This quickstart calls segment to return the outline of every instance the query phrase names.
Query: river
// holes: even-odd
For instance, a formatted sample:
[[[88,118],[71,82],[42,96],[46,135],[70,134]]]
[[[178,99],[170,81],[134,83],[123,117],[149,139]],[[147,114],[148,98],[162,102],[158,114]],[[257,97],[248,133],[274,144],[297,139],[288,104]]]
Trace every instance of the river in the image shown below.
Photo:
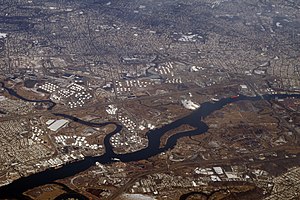
[[[0,88],[2,87],[4,89],[12,96],[13,96],[19,99],[27,102],[40,103],[45,103],[49,104],[49,107],[46,109],[51,110],[54,106],[55,108],[56,103],[50,100],[36,100],[28,99],[18,94],[17,92],[10,88],[6,87],[4,83],[2,82],[0,82]]]
[[[148,131],[146,135],[148,139],[148,146],[141,150],[135,152],[124,154],[116,154],[113,152],[113,148],[110,143],[110,138],[115,134],[122,130],[122,126],[115,122],[95,123],[82,120],[76,117],[65,114],[58,113],[54,113],[54,115],[71,120],[84,125],[94,127],[102,127],[113,123],[116,127],[114,131],[106,135],[104,139],[104,143],[106,151],[104,155],[92,157],[85,157],[85,159],[69,163],[58,169],[51,169],[18,179],[7,185],[0,188],[0,198],[13,198],[32,188],[53,182],[57,180],[72,176],[86,170],[95,164],[95,162],[99,162],[103,164],[114,162],[113,158],[117,158],[124,162],[136,161],[146,159],[166,151],[174,147],[178,139],[183,137],[202,134],[208,131],[208,127],[201,119],[231,103],[243,100],[256,101],[264,99],[267,100],[272,100],[277,98],[281,99],[291,97],[296,98],[300,98],[300,94],[269,94],[261,96],[256,96],[252,97],[248,96],[240,95],[234,98],[224,98],[217,102],[208,102],[202,103],[198,109],[190,113],[190,114],[160,128]],[[169,137],[164,147],[160,147],[160,138],[167,132],[177,128],[184,124],[189,125],[195,128],[194,130],[190,131],[179,132]],[[25,101],[35,102],[39,102],[39,100],[29,100],[20,96],[12,89],[6,88],[3,83],[3,87],[12,95]],[[41,101],[50,103],[49,100],[43,100]]]

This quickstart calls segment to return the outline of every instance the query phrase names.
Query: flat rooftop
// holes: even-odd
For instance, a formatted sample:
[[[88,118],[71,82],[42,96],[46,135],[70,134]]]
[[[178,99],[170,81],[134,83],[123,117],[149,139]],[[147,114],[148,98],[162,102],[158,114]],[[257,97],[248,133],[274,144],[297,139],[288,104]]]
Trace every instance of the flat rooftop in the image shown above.
[[[54,122],[49,126],[48,125],[48,129],[53,130],[51,131],[56,131],[58,130],[67,124],[69,121],[64,119],[59,119],[61,120],[57,120]]]

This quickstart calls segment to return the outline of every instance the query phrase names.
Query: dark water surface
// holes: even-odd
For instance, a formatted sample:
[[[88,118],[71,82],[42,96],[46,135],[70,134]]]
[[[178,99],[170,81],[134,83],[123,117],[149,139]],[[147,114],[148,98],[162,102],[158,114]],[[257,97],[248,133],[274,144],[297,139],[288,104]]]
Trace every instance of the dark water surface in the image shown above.
[[[221,109],[228,104],[243,100],[255,101],[264,99],[269,100],[293,97],[294,98],[300,98],[300,94],[273,94],[271,95],[267,95],[250,97],[241,95],[234,98],[224,98],[217,102],[208,102],[201,104],[200,108],[192,112],[188,115],[171,123],[150,131],[146,135],[148,139],[148,146],[141,150],[135,152],[123,154],[115,154],[109,141],[112,136],[122,130],[122,126],[114,122],[99,123],[84,121],[76,117],[64,114],[54,113],[54,115],[71,120],[84,125],[92,127],[102,127],[113,123],[116,127],[114,131],[106,135],[104,142],[106,152],[103,156],[86,157],[82,160],[76,161],[72,163],[69,163],[58,169],[51,169],[18,179],[10,184],[0,188],[0,198],[10,198],[15,197],[32,188],[50,183],[56,180],[61,179],[75,175],[89,168],[95,164],[95,162],[99,162],[103,164],[114,162],[112,159],[117,158],[124,162],[136,161],[146,159],[166,151],[174,147],[178,139],[183,137],[202,134],[208,131],[208,126],[200,120],[213,112]],[[160,138],[167,132],[186,124],[196,128],[191,131],[187,131],[179,132],[169,137],[164,147],[160,148]],[[2,83],[2,86],[12,95],[25,101],[36,102],[42,102],[38,100],[29,100],[20,96],[16,92],[11,89],[7,88],[6,89]],[[51,100],[43,100],[41,101],[51,103]]]

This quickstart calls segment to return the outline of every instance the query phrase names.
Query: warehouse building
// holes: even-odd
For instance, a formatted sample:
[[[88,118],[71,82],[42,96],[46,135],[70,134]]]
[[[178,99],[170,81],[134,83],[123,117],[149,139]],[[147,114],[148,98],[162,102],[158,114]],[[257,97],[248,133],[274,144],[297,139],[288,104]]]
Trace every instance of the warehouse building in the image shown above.
[[[57,131],[61,128],[65,126],[67,124],[68,124],[69,121],[64,119],[59,119],[61,120],[57,120],[50,125],[48,126],[48,130],[49,129],[53,131]]]

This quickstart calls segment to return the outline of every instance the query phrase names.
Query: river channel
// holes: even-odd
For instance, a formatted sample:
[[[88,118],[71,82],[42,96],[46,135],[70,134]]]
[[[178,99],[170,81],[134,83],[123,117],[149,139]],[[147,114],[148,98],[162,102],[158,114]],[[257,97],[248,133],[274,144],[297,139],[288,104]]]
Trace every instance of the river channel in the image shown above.
[[[114,162],[114,158],[118,158],[123,162],[129,162],[147,159],[151,157],[166,151],[174,147],[178,139],[183,137],[202,134],[206,133],[208,131],[208,127],[201,119],[231,103],[244,100],[252,101],[280,99],[292,97],[295,98],[300,98],[300,94],[266,94],[268,95],[256,96],[248,96],[240,95],[236,97],[232,97],[220,99],[218,102],[203,102],[199,108],[188,115],[162,127],[149,131],[146,135],[148,139],[148,146],[141,150],[135,152],[124,154],[116,154],[113,152],[113,148],[110,143],[110,138],[115,134],[122,130],[122,126],[115,122],[96,123],[85,121],[73,116],[59,113],[54,113],[54,115],[71,120],[86,126],[95,127],[102,127],[113,123],[116,127],[114,131],[106,135],[104,142],[106,152],[104,155],[92,157],[86,157],[82,160],[69,163],[57,169],[51,169],[18,179],[7,185],[0,188],[0,198],[13,198],[32,188],[50,183],[63,178],[69,177],[86,170],[95,164],[95,162],[99,162],[103,164]],[[194,127],[195,129],[191,131],[179,132],[169,137],[164,147],[160,147],[160,140],[163,135],[169,131],[173,130],[185,124]],[[20,96],[12,89],[5,87],[2,82],[2,87],[11,95],[25,101],[53,103],[51,100],[30,100]],[[52,103],[53,107],[56,105]]]

